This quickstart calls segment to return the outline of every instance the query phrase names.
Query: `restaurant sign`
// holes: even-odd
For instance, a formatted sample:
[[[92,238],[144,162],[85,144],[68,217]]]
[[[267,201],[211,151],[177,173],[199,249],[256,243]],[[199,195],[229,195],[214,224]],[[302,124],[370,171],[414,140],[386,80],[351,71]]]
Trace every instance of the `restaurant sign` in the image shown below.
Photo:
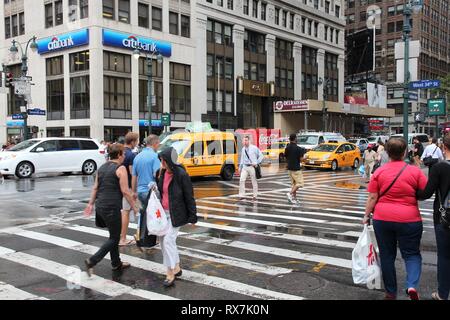
[[[307,100],[294,100],[290,101],[278,101],[274,103],[274,112],[278,112],[297,111],[308,111],[309,109],[309,101]]]

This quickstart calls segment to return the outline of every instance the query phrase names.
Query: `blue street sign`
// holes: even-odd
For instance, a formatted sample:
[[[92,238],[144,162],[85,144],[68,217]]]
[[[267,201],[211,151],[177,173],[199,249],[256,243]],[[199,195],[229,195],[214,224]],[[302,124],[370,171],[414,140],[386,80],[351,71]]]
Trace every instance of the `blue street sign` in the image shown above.
[[[41,109],[36,108],[34,109],[30,109],[27,111],[28,115],[46,116],[44,115],[46,115],[46,111],[45,110],[41,110]]]
[[[147,52],[148,53],[159,53],[166,57],[171,57],[172,53],[172,48],[171,44],[167,42],[159,41],[149,38],[140,37],[135,35],[122,33],[107,29],[103,29],[103,44],[106,46],[110,46],[132,50],[138,49],[138,50]]]
[[[411,90],[412,89],[422,89],[439,88],[441,84],[440,80],[422,80],[418,81],[410,82],[409,86]]]
[[[48,38],[42,39],[37,41],[38,45],[38,53],[41,54],[48,53],[61,50],[68,49],[75,47],[89,44],[89,29],[83,29],[78,31],[77,31],[57,36],[53,36]]]
[[[163,125],[161,120],[152,120],[152,127],[163,127]],[[142,127],[148,127],[149,125],[149,121],[147,120],[140,120],[139,122],[139,126]]]
[[[412,101],[418,101],[418,93],[416,92],[411,92],[410,90],[409,95],[409,100]]]
[[[23,120],[23,115],[21,114],[13,114],[12,117],[13,120]]]

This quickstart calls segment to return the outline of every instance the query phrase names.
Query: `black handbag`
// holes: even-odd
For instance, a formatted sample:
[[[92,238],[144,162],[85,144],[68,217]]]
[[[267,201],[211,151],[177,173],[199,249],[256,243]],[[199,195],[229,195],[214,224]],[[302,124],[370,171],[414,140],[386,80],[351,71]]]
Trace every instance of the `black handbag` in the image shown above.
[[[446,229],[450,231],[450,207],[448,206],[450,201],[450,196],[448,193],[446,199],[445,198],[443,202],[440,190],[438,189],[437,193],[440,206],[439,210],[440,214],[440,222],[442,226]],[[445,205],[444,201],[447,201],[447,208]]]
[[[438,160],[440,159],[434,158],[432,157],[437,150],[437,145],[432,155],[430,156],[425,157],[423,160],[424,165],[427,166],[432,166],[440,161]]]
[[[374,174],[376,170],[380,167],[381,167],[381,161],[376,161],[372,170],[371,174]]]

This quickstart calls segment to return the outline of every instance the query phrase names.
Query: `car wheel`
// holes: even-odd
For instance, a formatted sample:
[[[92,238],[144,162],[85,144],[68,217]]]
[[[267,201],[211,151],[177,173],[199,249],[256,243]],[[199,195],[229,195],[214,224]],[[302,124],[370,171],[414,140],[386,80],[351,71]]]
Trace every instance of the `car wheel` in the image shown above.
[[[355,169],[359,168],[359,159],[357,158],[355,158],[352,168]]]
[[[336,171],[338,168],[338,162],[335,160],[334,159],[331,165],[331,169],[332,171]]]
[[[233,179],[235,171],[234,167],[231,165],[226,165],[223,169],[221,175],[221,176],[224,181],[230,181]]]
[[[90,175],[94,174],[97,168],[97,167],[95,162],[91,160],[86,160],[88,161],[85,161],[82,167],[82,173],[85,175]]]
[[[16,169],[16,176],[20,179],[30,178],[34,172],[34,166],[29,162],[20,162]]]

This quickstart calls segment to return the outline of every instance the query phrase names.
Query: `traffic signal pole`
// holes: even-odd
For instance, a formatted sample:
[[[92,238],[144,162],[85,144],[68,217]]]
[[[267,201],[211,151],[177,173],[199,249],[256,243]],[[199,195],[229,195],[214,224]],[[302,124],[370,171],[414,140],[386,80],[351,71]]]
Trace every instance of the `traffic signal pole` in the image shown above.
[[[409,119],[409,83],[410,79],[409,70],[409,47],[410,39],[409,39],[411,31],[411,23],[412,10],[410,5],[406,5],[404,12],[404,25],[403,29],[404,49],[404,89],[403,100],[404,98],[403,105],[403,124],[404,138],[408,144]]]

